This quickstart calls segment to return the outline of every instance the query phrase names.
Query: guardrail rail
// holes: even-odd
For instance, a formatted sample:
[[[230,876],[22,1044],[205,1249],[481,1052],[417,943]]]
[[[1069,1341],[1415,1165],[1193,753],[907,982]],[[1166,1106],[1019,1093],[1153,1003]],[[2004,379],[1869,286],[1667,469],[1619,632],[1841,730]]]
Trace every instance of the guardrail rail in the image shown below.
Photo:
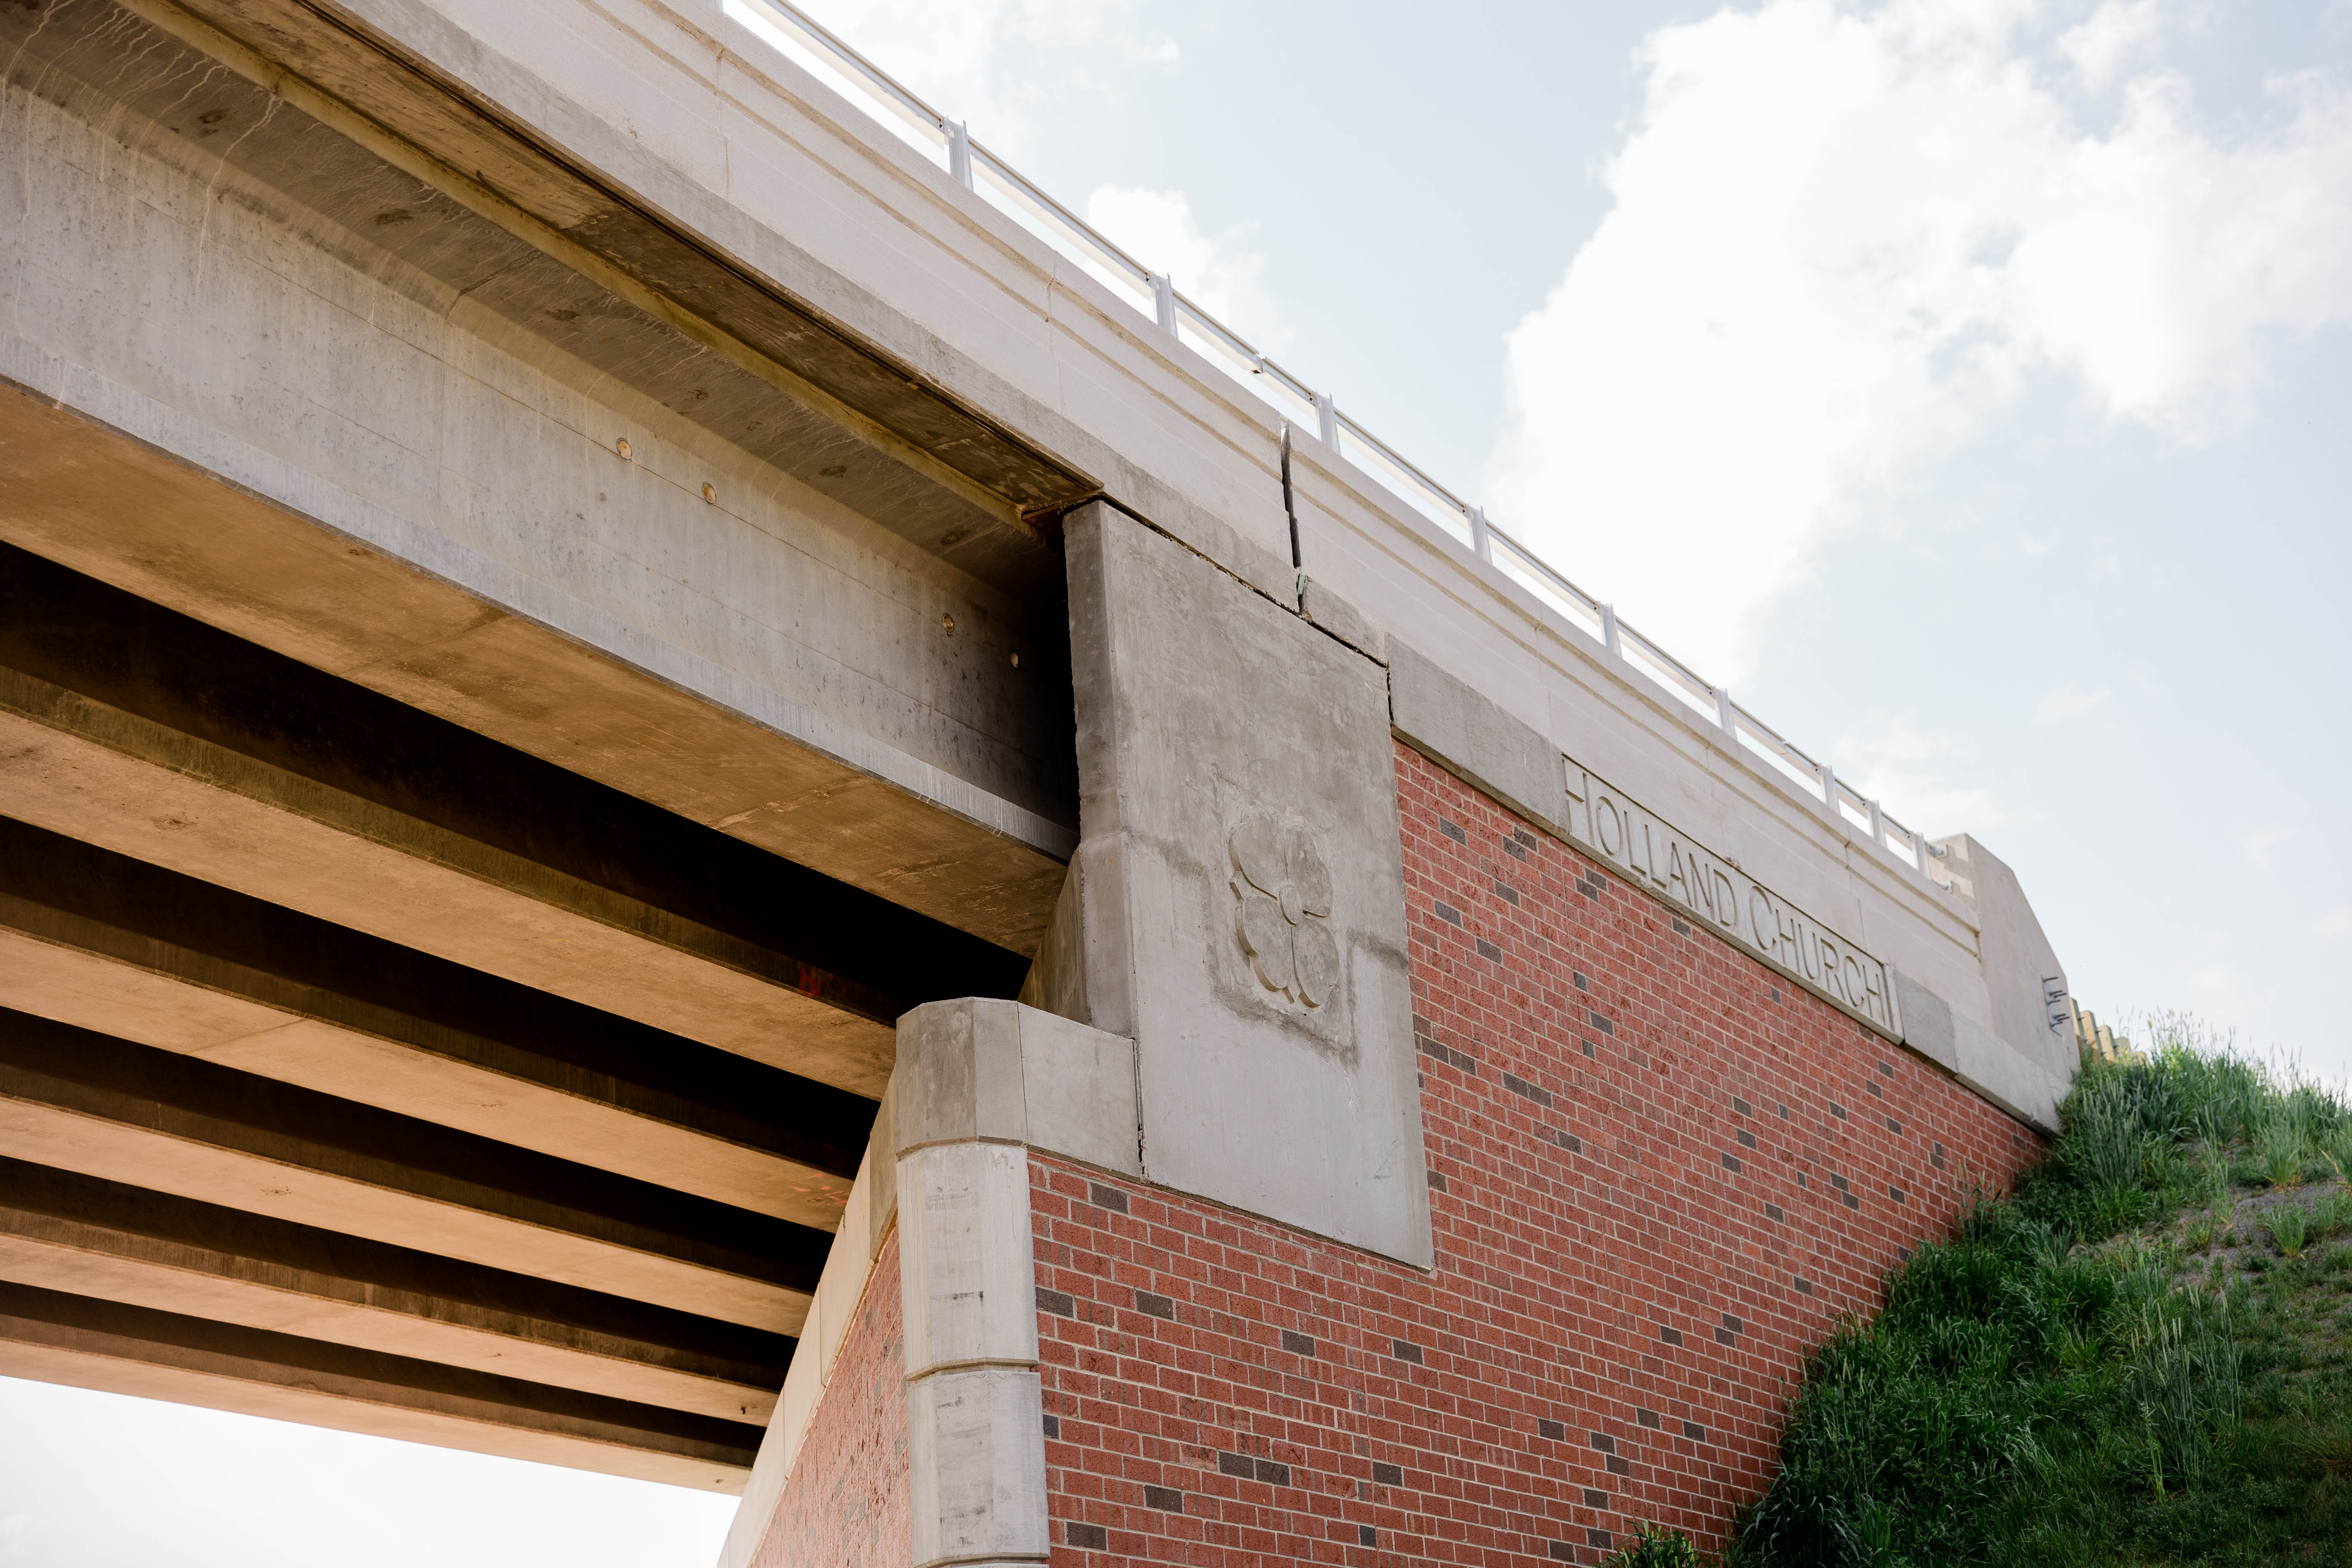
[[[1942,851],[1838,777],[1830,763],[1810,755],[1616,616],[1615,608],[1579,588],[1528,548],[1345,414],[1334,400],[1264,354],[1177,289],[1170,275],[1153,271],[971,137],[965,122],[950,120],[788,0],[720,0],[722,7],[940,164],[951,177],[1003,211],[1031,233],[1109,286],[1160,328],[1204,353],[1294,423],[1313,428],[1325,444],[1444,530],[1476,558],[1492,565],[1603,645],[1609,655],[1720,729],[1732,748],[1754,752],[1822,803],[1835,821],[1940,886],[1933,868]]]

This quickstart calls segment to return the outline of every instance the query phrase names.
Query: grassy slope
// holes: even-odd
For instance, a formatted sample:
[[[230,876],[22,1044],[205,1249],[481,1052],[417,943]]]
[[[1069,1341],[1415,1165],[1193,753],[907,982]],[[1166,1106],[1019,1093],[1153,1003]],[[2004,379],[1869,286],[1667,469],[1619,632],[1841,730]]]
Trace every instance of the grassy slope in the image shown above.
[[[1733,1558],[1748,1568],[1926,1568],[1946,1564],[2352,1563],[2352,1110],[2308,1087],[2289,1088],[2174,1021],[2149,1059],[2088,1069],[2064,1109],[2063,1136],[2012,1198],[1978,1202],[1953,1241],[1927,1245],[1889,1281],[1887,1302],[1874,1321],[1851,1323],[1817,1354],[1790,1415],[1781,1476],[1742,1525]],[[1686,1561],[1659,1540],[1622,1554],[1625,1563]]]

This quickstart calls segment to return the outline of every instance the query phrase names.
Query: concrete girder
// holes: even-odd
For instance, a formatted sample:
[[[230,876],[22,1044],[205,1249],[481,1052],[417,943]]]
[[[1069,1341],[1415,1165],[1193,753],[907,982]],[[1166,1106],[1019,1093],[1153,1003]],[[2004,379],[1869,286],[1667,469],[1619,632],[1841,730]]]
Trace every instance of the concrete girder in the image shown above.
[[[1010,497],[972,479],[971,420],[912,416],[940,400],[898,366],[872,383],[906,417],[880,420],[644,282],[590,244],[480,186],[485,163],[443,163],[174,9],[68,0],[0,23],[10,88],[38,121],[21,151],[42,167],[0,202],[27,236],[26,277],[78,279],[77,303],[51,308],[0,267],[17,314],[73,324],[11,364],[0,411],[0,536],[1025,954],[1045,925],[1075,835],[1058,550]],[[173,191],[97,177],[46,133],[78,116]],[[864,351],[765,314],[769,347]],[[206,398],[284,415],[260,443]],[[179,297],[218,262],[241,279]],[[172,252],[175,237],[223,252],[205,260]],[[263,276],[291,291],[270,304],[252,294]],[[56,253],[100,233],[89,261]],[[239,467],[233,447],[272,468],[268,479]],[[330,384],[298,387],[307,360]],[[71,391],[44,378],[70,364]],[[111,300],[86,321],[79,300]]]
[[[97,705],[9,671],[0,671],[0,774],[12,809],[24,820],[373,934],[810,1076],[870,1093],[887,1069],[886,1032],[779,984],[791,976],[745,972],[763,955],[706,931],[669,929],[676,945],[649,941],[595,914],[627,915],[569,879],[535,879],[529,865],[503,856],[462,870],[448,862],[467,847],[447,834],[400,835],[401,824],[352,798],[304,791],[302,780]],[[302,796],[332,814],[327,822],[296,808]],[[541,902],[522,889],[531,884],[574,907]]]
[[[197,0],[182,7],[274,65],[397,134],[448,169],[469,171],[484,192],[684,308],[1024,512],[1065,509],[1096,492],[1094,482],[950,393],[919,366],[891,361],[806,301],[752,277],[743,264],[616,191],[609,177],[572,165],[474,104],[347,12],[332,18],[299,0]]]
[[[20,551],[0,546],[0,777],[16,818],[873,1098],[887,1079],[896,1016],[930,994],[1012,993],[1028,966],[1017,954]]]
[[[735,1421],[764,1422],[794,1352],[792,1338],[112,1182],[0,1159],[0,1279],[165,1310]]]
[[[887,755],[865,756],[838,725],[824,733],[846,762],[770,728],[793,711],[761,712],[755,691],[735,694],[766,723],[755,722],[522,616],[502,612],[406,563],[353,542],[0,383],[0,539],[418,709],[1008,949],[1027,953],[1048,921],[1075,829],[961,786],[936,768],[898,779]],[[1016,645],[1033,679],[1067,715],[1066,632],[1056,625]]]
[[[0,1013],[0,1133],[12,1153],[42,1165],[145,1187],[786,1334],[798,1332],[830,1241],[826,1233],[171,1052],[124,1042],[21,1013]]]
[[[836,1226],[876,1107],[856,1096],[0,816],[0,1005],[123,1039],[183,1053],[822,1229]]]
[[[0,1282],[0,1363],[13,1375],[583,1468],[711,1490],[740,1492],[761,1436],[760,1427],[265,1331],[9,1282]]]

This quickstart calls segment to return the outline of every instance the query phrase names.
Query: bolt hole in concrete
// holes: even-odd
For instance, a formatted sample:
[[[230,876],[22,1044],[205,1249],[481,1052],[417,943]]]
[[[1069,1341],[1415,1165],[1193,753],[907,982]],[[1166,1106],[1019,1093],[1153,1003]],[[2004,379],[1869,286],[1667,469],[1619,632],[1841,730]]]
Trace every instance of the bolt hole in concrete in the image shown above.
[[[943,614],[941,617],[941,625],[944,631],[951,634],[955,628],[955,621],[951,614]]]
[[[714,485],[706,481],[701,487],[703,499],[709,503],[716,504],[717,497]]]
[[[839,464],[823,467],[819,471],[820,477],[837,478],[845,475],[847,466]]]
[[[632,455],[631,444],[625,437],[616,440],[614,449],[617,456],[625,460],[631,458]]]
[[[1019,668],[1021,662],[1021,655],[1016,651],[1010,654],[1010,661],[1013,668]]]
[[[954,530],[943,536],[940,542],[942,547],[950,547],[961,542],[966,536],[966,531],[962,530]]]

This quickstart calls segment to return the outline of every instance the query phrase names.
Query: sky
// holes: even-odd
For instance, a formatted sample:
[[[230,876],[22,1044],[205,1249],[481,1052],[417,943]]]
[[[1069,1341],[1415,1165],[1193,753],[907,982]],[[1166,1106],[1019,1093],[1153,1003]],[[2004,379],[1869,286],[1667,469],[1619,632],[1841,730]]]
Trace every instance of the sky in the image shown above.
[[[2352,1073],[2352,1025],[2336,993],[2352,967],[2352,0],[1678,4],[1407,5],[1389,0],[805,0],[810,11],[1413,460],[1908,824],[1974,834],[2017,870],[2083,1001],[2111,1021],[2184,1009],[2254,1051],[2329,1080]],[[709,1568],[732,1504],[671,1489],[0,1379],[0,1564],[394,1563]]]

